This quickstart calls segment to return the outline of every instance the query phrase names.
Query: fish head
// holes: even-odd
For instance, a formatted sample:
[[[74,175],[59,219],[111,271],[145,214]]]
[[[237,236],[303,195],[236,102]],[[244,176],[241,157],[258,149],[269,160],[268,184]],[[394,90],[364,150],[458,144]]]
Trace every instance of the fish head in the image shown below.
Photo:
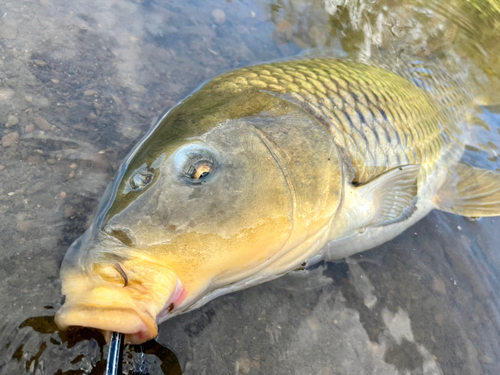
[[[165,116],[149,135],[135,148],[120,169],[104,196],[94,222],[84,235],[71,246],[62,264],[61,273],[63,293],[66,297],[65,303],[55,317],[60,328],[76,325],[126,333],[129,342],[140,343],[156,337],[158,323],[212,298],[223,288],[235,284],[244,287],[245,281],[258,276],[268,265],[330,221],[339,200],[340,180],[340,165],[333,142],[317,124],[305,125],[303,132],[314,134],[315,139],[305,141],[304,134],[294,133],[293,129],[307,117],[304,113],[290,113],[290,108],[283,112],[260,110],[250,116],[195,116],[197,121],[186,115],[186,102]],[[278,273],[282,270],[265,271]]]

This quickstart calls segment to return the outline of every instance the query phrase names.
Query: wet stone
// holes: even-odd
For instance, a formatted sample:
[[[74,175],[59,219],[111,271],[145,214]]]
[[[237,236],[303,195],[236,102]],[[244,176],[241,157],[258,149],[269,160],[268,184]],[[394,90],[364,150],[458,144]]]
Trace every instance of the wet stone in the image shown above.
[[[493,363],[493,359],[490,357],[486,355],[484,355],[480,357],[480,361],[483,363],[488,364]]]
[[[36,116],[34,120],[35,124],[42,130],[47,131],[51,130],[52,127],[50,123],[44,118],[40,116]]]
[[[248,374],[250,371],[250,362],[248,358],[244,357],[237,359],[236,369],[237,367],[237,374]]]
[[[444,282],[440,279],[435,277],[433,280],[432,287],[433,290],[438,293],[444,295],[446,294],[446,288]]]
[[[43,97],[35,97],[33,100],[33,104],[39,108],[47,108],[50,106],[50,102],[47,98]]]
[[[92,96],[96,94],[96,91],[94,90],[87,90],[84,92],[84,96]]]
[[[292,26],[289,21],[283,20],[281,22],[280,20],[276,26],[276,31],[279,33],[285,33],[291,30]]]
[[[35,199],[34,199],[36,203],[45,208],[50,208],[54,206],[54,198],[48,193],[44,193],[37,195]]]
[[[212,13],[212,16],[214,20],[217,24],[221,24],[225,23],[226,19],[226,17],[225,12],[219,9],[215,9]]]
[[[9,115],[8,118],[7,123],[4,125],[8,128],[9,128],[18,124],[19,122],[19,121],[18,117],[13,115]]]
[[[18,142],[19,137],[19,133],[18,132],[15,132],[4,135],[2,138],[2,146],[5,147],[9,147],[13,145]]]
[[[27,160],[29,164],[35,165],[40,163],[42,159],[40,155],[30,155]]]
[[[33,129],[35,129],[33,124],[30,124],[26,126],[24,130],[25,133],[29,133],[33,131],[35,130]]]
[[[442,325],[444,320],[444,318],[443,314],[439,313],[440,314],[435,314],[434,318],[435,322],[439,325]]]
[[[93,164],[94,167],[98,170],[104,172],[106,171],[109,165],[107,158],[103,155],[99,154],[95,154],[91,156],[91,160]]]
[[[70,206],[66,206],[64,210],[64,214],[65,218],[69,218],[73,216],[74,216],[75,212],[73,208]]]
[[[0,101],[5,101],[10,100],[13,96],[14,95],[14,91],[7,88],[1,88],[0,91]]]
[[[35,59],[34,61],[33,59],[33,63],[40,67],[44,67],[48,64],[44,61],[39,59]]]
[[[16,38],[18,33],[18,29],[15,23],[7,21],[8,22],[3,21],[0,25],[0,38],[12,40]]]
[[[30,230],[34,225],[32,221],[26,220],[18,220],[16,225],[16,229],[18,232],[25,233],[29,232]]]
[[[87,120],[92,123],[96,124],[98,122],[99,118],[96,113],[92,112],[91,112],[89,116],[87,116]]]

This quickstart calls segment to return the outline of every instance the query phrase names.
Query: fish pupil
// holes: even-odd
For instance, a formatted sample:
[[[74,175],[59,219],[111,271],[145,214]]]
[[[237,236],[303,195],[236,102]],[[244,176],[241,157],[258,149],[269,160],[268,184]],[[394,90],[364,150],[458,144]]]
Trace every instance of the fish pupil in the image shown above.
[[[212,163],[205,161],[204,161],[195,167],[189,169],[193,171],[190,175],[191,179],[197,180],[201,179],[205,177],[211,172],[212,168]]]

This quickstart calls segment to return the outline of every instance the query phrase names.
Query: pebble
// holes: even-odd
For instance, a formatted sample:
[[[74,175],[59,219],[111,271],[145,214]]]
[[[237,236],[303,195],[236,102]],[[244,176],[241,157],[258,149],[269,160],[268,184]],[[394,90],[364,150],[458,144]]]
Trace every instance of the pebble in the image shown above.
[[[483,355],[480,357],[480,361],[483,363],[490,364],[494,362],[494,360],[490,357],[486,355]]]
[[[69,175],[70,180],[71,179],[74,178],[75,174],[74,170],[73,172],[72,170]]]
[[[33,104],[38,107],[41,108],[47,108],[50,106],[50,102],[47,98],[43,97],[35,97],[33,100]]]
[[[29,133],[33,131],[35,130],[33,129],[35,129],[33,124],[30,124],[26,126],[24,131],[25,133]]]
[[[77,164],[76,163],[72,163],[70,166],[70,168],[74,170],[75,169],[77,168]]]
[[[67,219],[68,218],[72,216],[74,216],[75,213],[73,208],[71,206],[67,206],[66,208],[65,206],[64,215]]]
[[[248,358],[243,357],[238,359],[236,364],[237,368],[237,374],[247,374],[249,373],[251,369],[250,366],[250,362]]]
[[[44,67],[48,64],[44,61],[39,59],[34,59],[33,61],[35,65],[42,67]]]
[[[439,314],[435,314],[434,318],[435,322],[439,325],[443,325],[442,324],[444,320],[444,318],[443,314],[437,313]]]
[[[94,124],[98,122],[99,118],[96,113],[92,112],[91,112],[89,116],[87,116],[87,120],[92,123],[94,123]]]
[[[225,12],[219,9],[215,9],[212,13],[212,16],[214,20],[217,24],[222,24],[225,22],[226,18]]]
[[[109,164],[106,157],[103,155],[97,154],[95,154],[91,156],[91,163],[92,161],[94,167],[98,170],[104,172],[106,171],[109,165]]]
[[[434,277],[433,279],[432,288],[434,291],[440,294],[445,295],[446,293],[446,288],[445,284],[441,279]]]
[[[16,228],[17,231],[22,233],[26,233],[30,231],[33,227],[34,226],[32,221],[26,220],[19,220],[21,221],[17,221]]]
[[[49,0],[40,0],[40,4],[43,6],[47,6],[51,5],[51,1]]]
[[[40,116],[36,116],[34,120],[35,124],[41,129],[45,131],[47,131],[51,130],[52,126],[46,119]]]
[[[282,20],[278,22],[276,26],[276,31],[280,33],[285,33],[289,31],[292,27],[291,23],[286,20]]]
[[[8,118],[7,122],[5,126],[8,128],[9,128],[18,124],[19,123],[19,119],[15,116],[13,115],[9,115]]]
[[[7,134],[2,137],[2,146],[5,147],[9,147],[15,144],[19,138],[19,133],[17,132],[14,132]]]
[[[51,82],[55,84],[59,84],[60,82],[60,80],[56,79],[51,79]]]
[[[62,198],[66,198],[66,192],[62,191],[61,191],[60,195]]]
[[[7,88],[3,88],[1,89],[0,90],[0,101],[5,101],[9,100],[13,97],[14,93],[14,91]]]
[[[117,106],[121,106],[123,103],[121,99],[117,96],[116,95],[112,95],[111,94],[112,98]]]
[[[84,92],[84,96],[92,96],[96,94],[96,91],[94,90],[87,90]]]
[[[4,21],[0,26],[0,38],[9,39],[11,40],[16,38],[17,36],[18,30],[17,25],[11,22],[6,22]]]
[[[33,101],[33,97],[30,95],[26,95],[25,98],[26,101],[30,103]]]

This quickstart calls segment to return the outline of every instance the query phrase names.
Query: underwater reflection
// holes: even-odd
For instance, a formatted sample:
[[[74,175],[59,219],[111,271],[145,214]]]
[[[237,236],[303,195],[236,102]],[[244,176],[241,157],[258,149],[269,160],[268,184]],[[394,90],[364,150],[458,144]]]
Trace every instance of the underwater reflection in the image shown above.
[[[103,374],[106,368],[107,347],[102,334],[95,330],[82,327],[73,327],[66,331],[62,331],[57,328],[53,316],[30,317],[22,322],[19,327],[22,338],[11,343],[17,347],[13,348],[12,358],[24,366],[26,372],[32,372],[36,369],[37,373],[77,375],[82,374]],[[169,350],[154,341],[150,341],[138,346],[127,345],[124,350],[124,356],[123,370],[125,374],[144,375],[151,373],[161,373],[173,375],[182,373],[175,355]],[[65,367],[59,368],[61,363],[65,363]]]

